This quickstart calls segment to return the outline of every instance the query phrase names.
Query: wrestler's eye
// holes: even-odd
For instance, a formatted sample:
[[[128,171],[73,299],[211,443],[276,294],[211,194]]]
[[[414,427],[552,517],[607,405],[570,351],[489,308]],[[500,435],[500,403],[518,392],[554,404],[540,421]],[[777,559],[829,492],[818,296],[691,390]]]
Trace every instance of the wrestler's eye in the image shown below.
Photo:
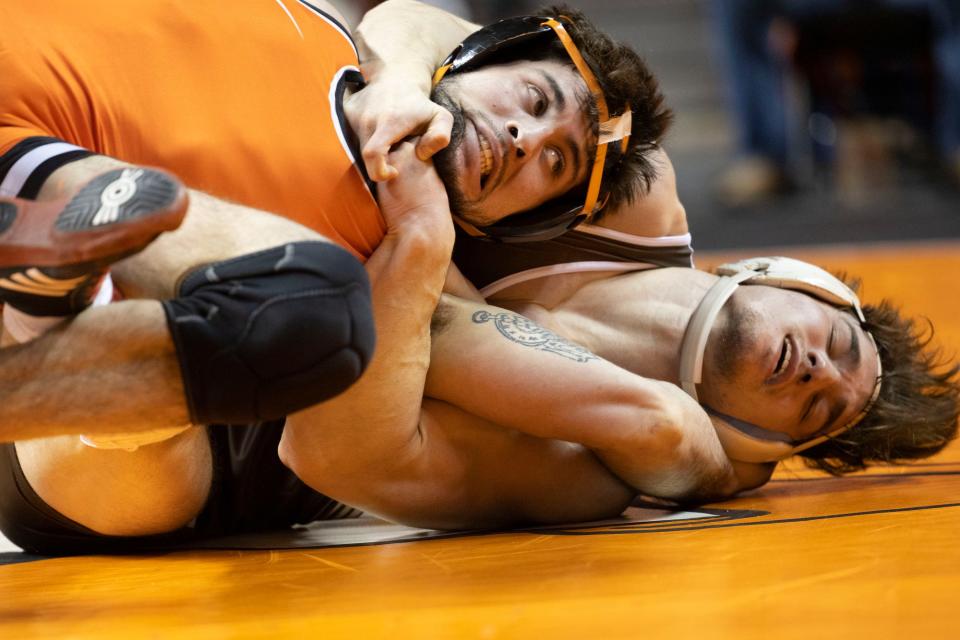
[[[531,98],[531,114],[538,117],[544,114],[548,105],[546,97],[544,93],[539,88],[534,85],[528,85]]]
[[[548,147],[544,150],[547,155],[551,173],[555,177],[562,176],[565,165],[564,155],[557,149],[553,147]]]
[[[817,404],[820,399],[820,393],[811,394],[811,396],[806,404],[800,417],[800,422],[803,422],[809,418],[814,408]]]

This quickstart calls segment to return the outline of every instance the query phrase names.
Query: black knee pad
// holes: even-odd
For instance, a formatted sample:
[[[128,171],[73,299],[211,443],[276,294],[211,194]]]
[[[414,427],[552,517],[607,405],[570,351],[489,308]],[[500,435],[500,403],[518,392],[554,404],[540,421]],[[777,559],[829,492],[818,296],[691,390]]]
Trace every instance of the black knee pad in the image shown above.
[[[181,284],[178,298],[163,302],[169,327],[176,347],[191,417],[196,424],[237,423],[276,419],[338,395],[359,378],[372,356],[375,340],[369,282],[364,268],[350,253],[335,245],[318,242],[297,242],[203,267],[190,274]]]

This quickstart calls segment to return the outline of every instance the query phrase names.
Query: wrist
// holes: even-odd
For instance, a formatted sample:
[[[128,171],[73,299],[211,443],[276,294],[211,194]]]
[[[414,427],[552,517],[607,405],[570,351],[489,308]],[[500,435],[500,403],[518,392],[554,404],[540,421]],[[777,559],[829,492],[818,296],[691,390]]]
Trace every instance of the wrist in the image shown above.
[[[405,250],[419,254],[425,259],[431,256],[442,257],[448,263],[452,252],[455,235],[450,221],[440,221],[425,217],[421,218],[413,217],[402,224],[396,225],[388,229],[386,238],[390,239],[396,246],[403,246]]]
[[[438,241],[423,229],[409,229],[399,232],[389,233],[367,263],[367,267],[378,306],[400,305],[408,308],[419,301],[432,311],[441,293],[445,276],[451,257],[452,247]],[[392,293],[384,297],[383,292],[388,290]]]
[[[379,58],[375,58],[368,61],[363,62],[361,66],[364,77],[368,83],[379,82],[389,82],[401,86],[407,91],[411,88],[417,89],[424,95],[429,97],[432,89],[432,77],[436,67],[431,61],[415,58],[409,58],[401,60],[392,60],[386,61]]]

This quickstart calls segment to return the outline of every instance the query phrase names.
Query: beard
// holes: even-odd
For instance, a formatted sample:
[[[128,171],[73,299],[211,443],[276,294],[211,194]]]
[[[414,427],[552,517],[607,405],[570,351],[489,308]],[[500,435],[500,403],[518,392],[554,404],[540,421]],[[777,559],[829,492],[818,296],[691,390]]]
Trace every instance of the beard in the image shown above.
[[[467,201],[460,186],[458,169],[456,159],[456,152],[463,143],[465,132],[465,115],[458,103],[451,97],[447,90],[451,84],[447,79],[443,79],[433,90],[431,94],[431,100],[450,112],[453,117],[453,123],[449,144],[433,156],[434,166],[446,189],[451,211],[454,215],[469,221],[475,209]]]
[[[745,369],[746,362],[751,356],[750,346],[756,343],[756,332],[755,328],[762,320],[756,312],[739,304],[735,298],[731,297],[726,303],[725,323],[718,327],[714,351],[713,363],[716,374],[727,380],[735,380],[738,374]]]

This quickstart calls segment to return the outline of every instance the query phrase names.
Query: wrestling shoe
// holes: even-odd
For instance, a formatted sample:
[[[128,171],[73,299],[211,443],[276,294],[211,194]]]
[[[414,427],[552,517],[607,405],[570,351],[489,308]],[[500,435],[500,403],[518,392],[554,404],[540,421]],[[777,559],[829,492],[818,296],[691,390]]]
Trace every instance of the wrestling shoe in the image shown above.
[[[178,228],[185,214],[188,202],[186,189],[174,176],[156,169],[132,167],[107,172],[94,178],[71,197],[53,201],[32,201],[13,198],[0,198],[0,301],[28,314],[39,316],[71,316],[88,306],[110,264],[142,250],[161,233]]]

